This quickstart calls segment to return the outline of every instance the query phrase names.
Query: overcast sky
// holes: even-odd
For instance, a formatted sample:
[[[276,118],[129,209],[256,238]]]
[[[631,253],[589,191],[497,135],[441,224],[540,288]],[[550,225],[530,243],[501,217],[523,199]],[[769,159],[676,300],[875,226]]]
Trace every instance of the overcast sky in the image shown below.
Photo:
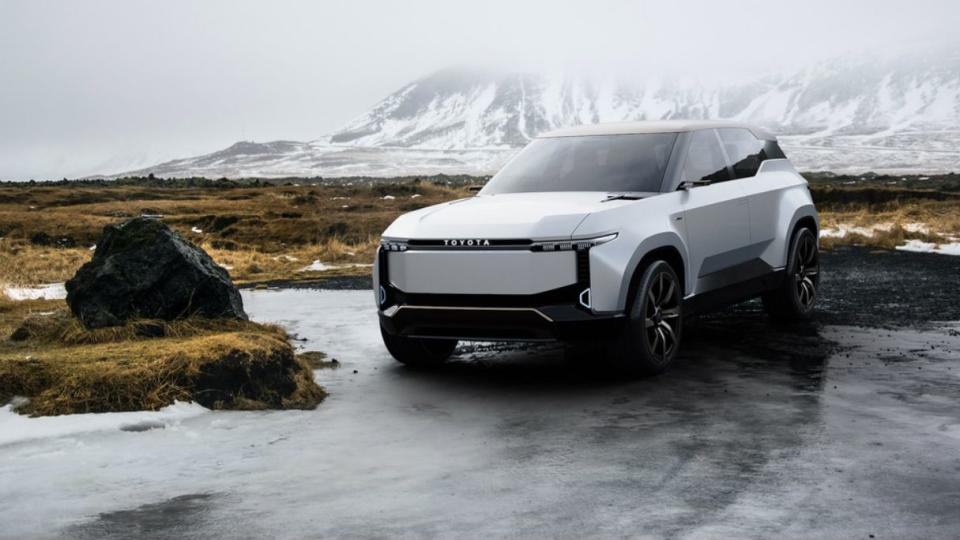
[[[825,57],[871,50],[900,51],[952,40],[960,19],[960,2],[947,0],[874,1],[602,1],[439,0],[411,1],[276,1],[0,0],[0,179],[43,179],[112,173],[221,149],[239,140],[311,140],[336,129],[397,88],[436,69],[455,64],[535,66],[556,61],[637,66],[654,71],[671,69],[712,74],[763,70],[778,64],[793,67]]]

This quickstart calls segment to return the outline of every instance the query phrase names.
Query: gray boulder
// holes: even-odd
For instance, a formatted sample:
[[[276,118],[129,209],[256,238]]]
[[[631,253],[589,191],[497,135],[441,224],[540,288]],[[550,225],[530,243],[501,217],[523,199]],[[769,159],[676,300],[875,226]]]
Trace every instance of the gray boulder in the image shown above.
[[[239,290],[232,283],[226,270],[216,264],[205,252],[184,239],[158,219],[140,217],[105,227],[91,261],[83,265],[72,279],[66,282],[67,302],[73,312],[88,329],[121,325],[132,318],[154,318],[171,320],[192,315],[246,319]]]

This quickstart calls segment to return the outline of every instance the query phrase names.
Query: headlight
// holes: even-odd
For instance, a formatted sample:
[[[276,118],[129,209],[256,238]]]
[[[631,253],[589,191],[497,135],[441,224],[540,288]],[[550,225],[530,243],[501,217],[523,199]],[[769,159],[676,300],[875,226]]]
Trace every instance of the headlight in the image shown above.
[[[406,251],[408,247],[406,240],[382,238],[380,242],[381,247],[386,251]]]
[[[534,242],[531,246],[531,251],[554,251],[585,250],[595,246],[609,242],[617,238],[618,233],[613,233],[607,235],[591,238],[560,241],[554,241]]]

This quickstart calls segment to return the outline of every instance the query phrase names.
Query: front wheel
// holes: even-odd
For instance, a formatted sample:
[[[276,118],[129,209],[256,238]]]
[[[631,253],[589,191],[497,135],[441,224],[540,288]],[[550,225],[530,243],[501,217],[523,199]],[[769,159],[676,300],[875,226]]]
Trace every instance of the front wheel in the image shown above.
[[[629,303],[628,319],[622,332],[613,344],[612,359],[618,367],[628,372],[641,375],[654,375],[666,371],[673,363],[679,348],[683,331],[682,300],[683,294],[678,277],[670,264],[659,259],[646,268]]]
[[[815,235],[810,229],[802,228],[794,235],[790,247],[786,269],[786,275],[780,287],[763,295],[762,300],[766,311],[772,318],[783,321],[795,321],[807,319],[812,313],[817,296],[820,274],[820,263],[818,245]]]
[[[416,367],[427,367],[439,365],[446,361],[456,348],[458,341],[449,339],[427,339],[393,335],[385,331],[381,325],[381,335],[385,346],[392,356],[398,361],[404,364]]]

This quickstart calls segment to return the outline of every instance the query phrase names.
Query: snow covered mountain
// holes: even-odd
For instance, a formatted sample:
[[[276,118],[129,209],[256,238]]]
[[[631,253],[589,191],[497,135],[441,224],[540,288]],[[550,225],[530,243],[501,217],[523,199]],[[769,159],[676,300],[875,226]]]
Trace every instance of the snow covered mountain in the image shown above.
[[[802,170],[941,172],[960,169],[960,54],[834,61],[810,66],[796,72],[718,83],[699,81],[692,77],[670,79],[614,73],[588,75],[573,71],[537,73],[463,68],[448,68],[406,85],[332,135],[312,142],[239,143],[221,152],[167,163],[141,171],[166,176],[204,175],[209,176],[376,175],[492,172],[513,152],[539,133],[560,127],[605,121],[722,118],[753,122],[778,133],[787,152]]]
[[[823,64],[781,77],[770,76],[724,84],[706,85],[693,80],[669,81],[653,78],[630,81],[612,76],[591,79],[574,73],[533,74],[523,73],[505,74],[459,69],[444,70],[406,86],[332,136],[331,142],[367,146],[395,146],[446,149],[519,146],[542,131],[578,124],[625,120],[696,119],[719,118],[749,121],[789,134],[856,135],[894,131],[938,129],[957,126],[960,119],[960,60],[948,65],[898,62],[880,65],[870,63],[857,65]]]

